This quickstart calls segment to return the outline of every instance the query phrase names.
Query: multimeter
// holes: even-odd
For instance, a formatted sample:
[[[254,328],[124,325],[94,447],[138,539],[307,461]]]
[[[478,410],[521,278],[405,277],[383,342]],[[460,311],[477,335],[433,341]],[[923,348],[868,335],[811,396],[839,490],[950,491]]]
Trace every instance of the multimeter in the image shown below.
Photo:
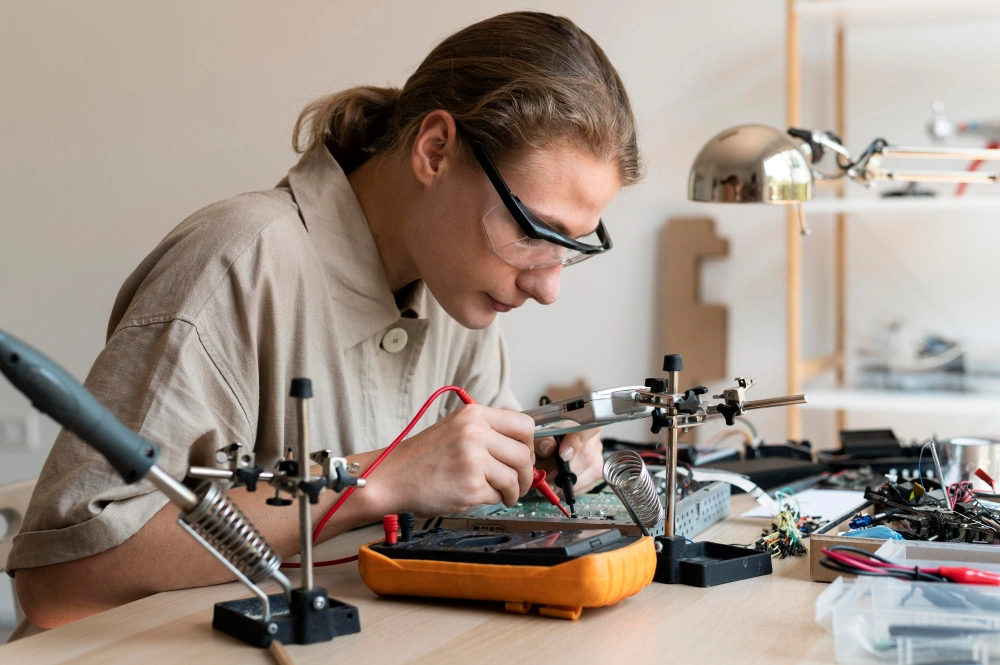
[[[622,535],[617,529],[516,532],[504,533],[442,529],[412,532],[393,544],[384,540],[363,546],[359,552],[358,564],[362,580],[378,595],[431,597],[504,602],[508,611],[526,615],[535,604],[543,616],[578,619],[584,607],[609,606],[637,593],[652,582],[657,562],[652,538]]]

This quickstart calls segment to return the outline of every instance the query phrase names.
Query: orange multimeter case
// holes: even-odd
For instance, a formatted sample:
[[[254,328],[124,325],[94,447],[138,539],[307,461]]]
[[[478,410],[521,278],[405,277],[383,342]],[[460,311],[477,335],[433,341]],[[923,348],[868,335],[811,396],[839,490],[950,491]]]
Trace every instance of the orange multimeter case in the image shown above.
[[[505,533],[435,529],[415,532],[409,540],[387,545],[385,540],[365,545],[360,549],[358,563],[362,579],[371,590],[380,595],[431,597],[504,602],[508,611],[525,614],[536,604],[543,616],[577,619],[584,607],[608,606],[637,593],[652,582],[657,562],[652,538],[624,536],[616,529],[600,530]]]

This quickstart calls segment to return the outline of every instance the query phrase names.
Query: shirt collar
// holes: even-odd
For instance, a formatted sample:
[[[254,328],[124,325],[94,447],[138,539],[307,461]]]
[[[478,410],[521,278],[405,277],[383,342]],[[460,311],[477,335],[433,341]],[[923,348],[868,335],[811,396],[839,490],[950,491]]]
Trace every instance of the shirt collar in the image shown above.
[[[331,293],[342,312],[338,322],[347,349],[381,331],[399,319],[402,311],[413,311],[419,319],[425,314],[426,288],[422,280],[407,288],[398,306],[389,286],[379,253],[365,215],[341,167],[323,145],[308,151],[290,171],[287,180],[304,222],[329,276],[336,285]]]

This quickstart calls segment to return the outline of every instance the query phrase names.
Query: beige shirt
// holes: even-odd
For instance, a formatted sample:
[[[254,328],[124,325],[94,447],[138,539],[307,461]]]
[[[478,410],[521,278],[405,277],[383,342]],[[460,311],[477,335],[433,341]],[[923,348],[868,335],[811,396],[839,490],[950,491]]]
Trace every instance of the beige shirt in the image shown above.
[[[251,445],[264,468],[273,466],[296,437],[294,403],[287,397],[292,377],[303,376],[313,380],[312,439],[314,449],[330,448],[341,456],[388,446],[433,391],[447,383],[462,386],[481,404],[518,409],[508,386],[508,358],[497,325],[478,331],[466,330],[446,314],[421,281],[412,285],[397,303],[390,289],[367,221],[342,170],[324,147],[306,154],[275,189],[239,196],[201,209],[171,232],[124,283],[112,312],[106,344],[84,384],[126,425],[163,447],[158,465],[179,480],[191,464],[218,466],[213,453],[234,441]],[[116,547],[138,531],[168,500],[145,481],[127,486],[99,454],[64,429],[49,454],[6,566],[8,571],[78,559]],[[385,334],[396,327],[407,331],[408,342],[394,354],[381,347]],[[452,394],[424,417],[424,428],[460,404]]]

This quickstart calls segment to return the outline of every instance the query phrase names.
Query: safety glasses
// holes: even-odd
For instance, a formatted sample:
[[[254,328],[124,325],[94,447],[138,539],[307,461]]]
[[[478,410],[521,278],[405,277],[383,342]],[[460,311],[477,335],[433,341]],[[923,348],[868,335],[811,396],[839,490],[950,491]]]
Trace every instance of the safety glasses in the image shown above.
[[[600,219],[594,232],[581,237],[572,238],[556,230],[533,214],[511,191],[481,144],[473,139],[469,139],[476,157],[502,201],[485,215],[482,222],[493,251],[506,262],[516,268],[526,270],[545,268],[557,265],[568,266],[610,250],[614,244]]]

